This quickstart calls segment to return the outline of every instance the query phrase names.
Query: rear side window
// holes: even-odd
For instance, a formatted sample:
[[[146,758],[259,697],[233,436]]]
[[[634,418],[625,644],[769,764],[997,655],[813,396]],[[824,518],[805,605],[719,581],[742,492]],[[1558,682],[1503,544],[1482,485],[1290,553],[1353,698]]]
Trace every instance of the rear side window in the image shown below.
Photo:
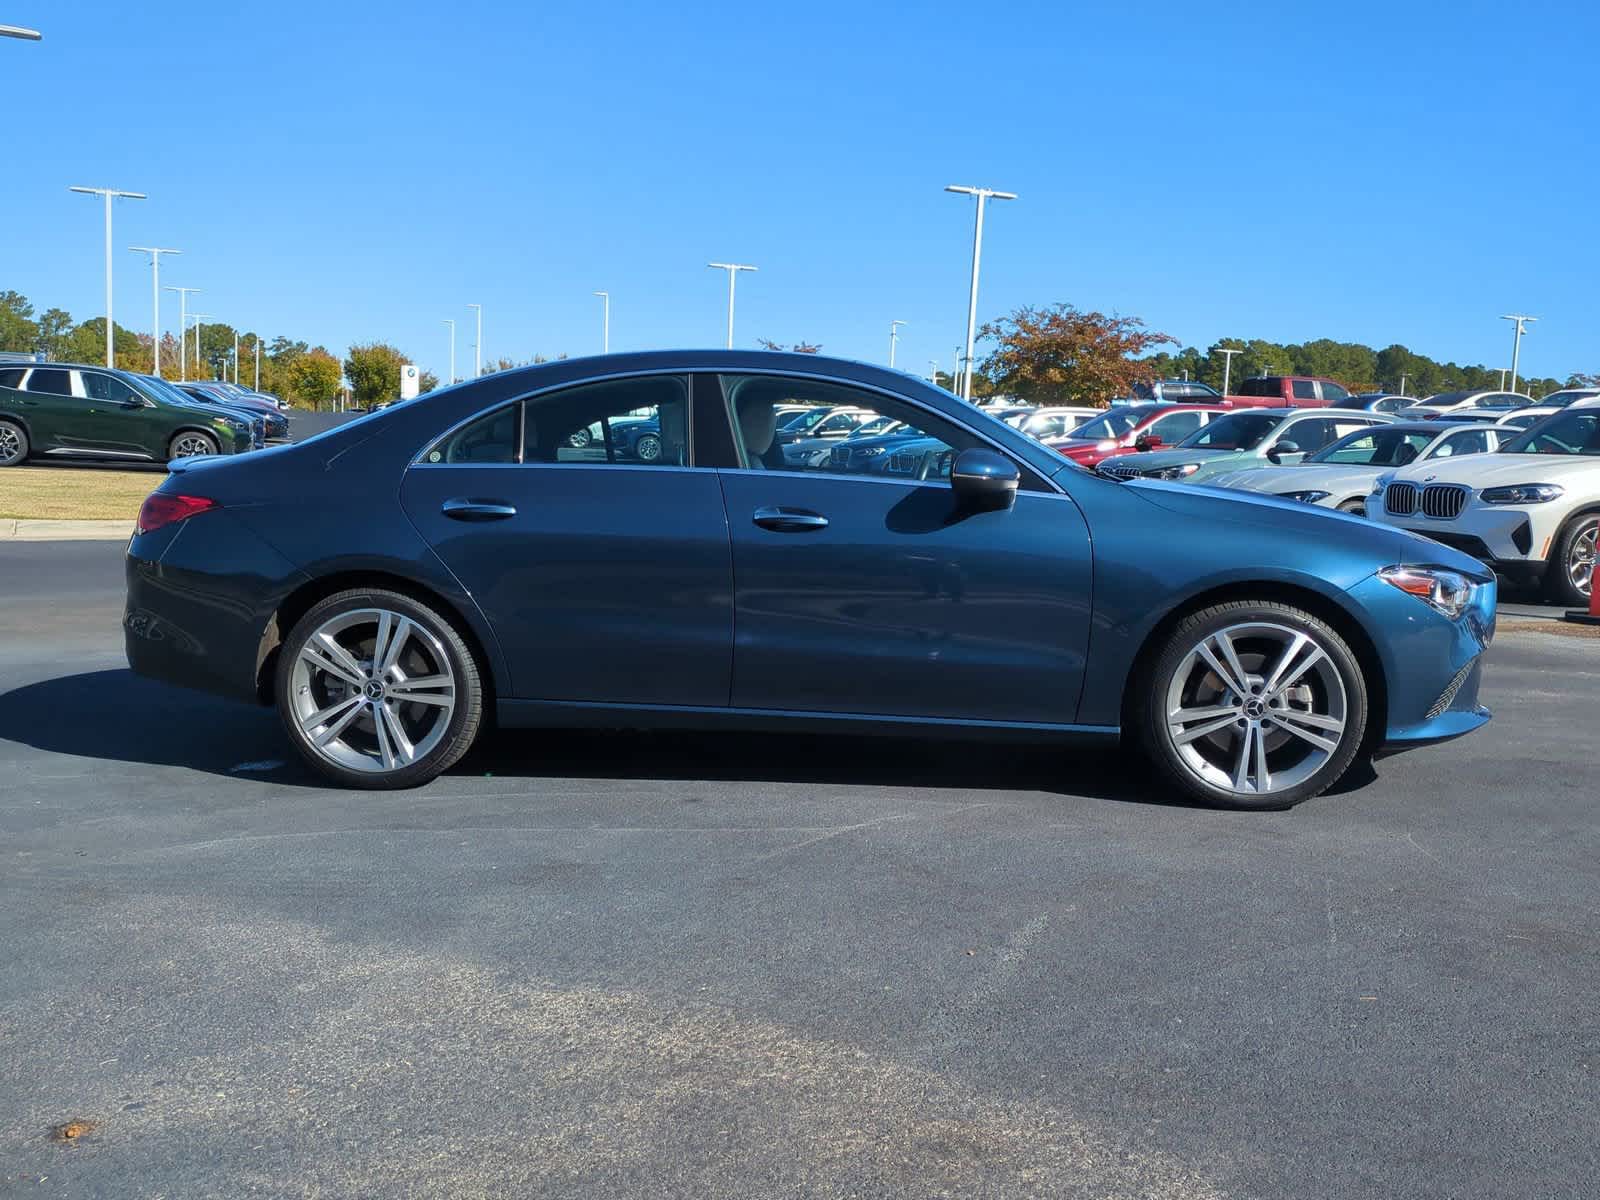
[[[1307,380],[1292,380],[1292,394],[1295,399],[1317,399],[1314,382]]]
[[[1319,419],[1297,422],[1285,429],[1282,435],[1283,439],[1294,442],[1303,452],[1310,453],[1319,450],[1333,441],[1340,435],[1332,421]],[[1351,432],[1355,426],[1342,431]]]
[[[20,387],[23,372],[22,368],[10,368],[8,369],[0,369],[0,387],[16,389]]]
[[[65,370],[57,369],[34,369],[29,379],[27,389],[29,393],[64,396],[71,396],[71,390],[69,373]]]
[[[1249,397],[1278,397],[1282,395],[1282,388],[1279,380],[1274,377],[1246,379],[1240,387],[1238,394]]]

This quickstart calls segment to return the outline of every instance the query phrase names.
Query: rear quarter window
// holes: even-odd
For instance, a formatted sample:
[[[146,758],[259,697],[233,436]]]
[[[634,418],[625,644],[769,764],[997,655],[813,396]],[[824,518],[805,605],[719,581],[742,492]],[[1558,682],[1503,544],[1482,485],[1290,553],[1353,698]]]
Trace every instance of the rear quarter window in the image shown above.
[[[0,387],[15,389],[20,388],[23,372],[22,368],[0,369]]]

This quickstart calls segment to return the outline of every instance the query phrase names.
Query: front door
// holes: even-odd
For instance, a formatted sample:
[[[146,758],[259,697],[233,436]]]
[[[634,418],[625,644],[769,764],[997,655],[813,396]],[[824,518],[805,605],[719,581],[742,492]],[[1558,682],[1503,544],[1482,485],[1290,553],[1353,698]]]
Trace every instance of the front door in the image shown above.
[[[952,455],[983,440],[909,401],[801,379],[747,376],[723,378],[743,447],[744,468],[720,471],[732,540],[735,594],[733,705],[737,708],[1056,724],[1073,723],[1082,686],[1090,620],[1091,559],[1087,528],[1075,504],[1029,473],[1013,507],[1002,511],[963,512],[947,480]],[[812,469],[778,470],[767,453],[771,404],[798,398],[857,404],[903,421],[924,437],[887,446],[871,457],[852,455]]]
[[[81,370],[79,374],[82,395],[77,402],[83,406],[79,429],[85,447],[105,452],[135,456],[157,457],[165,448],[152,444],[152,415],[155,411],[129,385],[114,377],[97,371]]]
[[[501,408],[441,439],[408,471],[402,488],[403,506],[423,536],[472,595],[494,627],[512,677],[512,699],[723,707],[728,703],[732,639],[731,569],[728,531],[716,472],[690,466],[687,438],[688,379],[656,375],[578,386]],[[660,452],[648,465],[623,447],[625,424],[612,431],[613,417],[654,417],[659,425]]]

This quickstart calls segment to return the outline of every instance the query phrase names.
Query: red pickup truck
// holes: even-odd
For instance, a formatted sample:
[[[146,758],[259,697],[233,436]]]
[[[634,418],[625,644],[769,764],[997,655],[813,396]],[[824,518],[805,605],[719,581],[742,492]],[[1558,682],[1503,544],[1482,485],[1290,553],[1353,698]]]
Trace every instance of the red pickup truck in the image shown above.
[[[1301,376],[1261,376],[1244,379],[1236,392],[1226,395],[1225,402],[1237,407],[1317,407],[1342,406],[1351,398],[1351,393],[1336,381],[1323,377]]]

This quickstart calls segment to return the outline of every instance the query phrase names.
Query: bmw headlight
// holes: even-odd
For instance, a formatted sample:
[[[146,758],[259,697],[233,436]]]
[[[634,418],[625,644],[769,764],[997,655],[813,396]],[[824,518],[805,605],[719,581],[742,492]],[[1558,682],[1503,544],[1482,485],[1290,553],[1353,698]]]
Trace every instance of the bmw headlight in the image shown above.
[[[861,458],[872,458],[880,455],[885,452],[885,447],[879,446],[860,448],[854,452],[854,457]]]
[[[1149,477],[1165,480],[1178,480],[1186,478],[1198,470],[1199,463],[1190,463],[1181,465],[1162,468],[1146,473]]]
[[[1330,493],[1322,490],[1305,490],[1303,491],[1294,491],[1280,494],[1284,498],[1310,504],[1314,504],[1329,497]]]
[[[1381,474],[1375,481],[1371,495],[1376,496],[1382,496],[1394,476],[1390,474]]]
[[[1527,484],[1502,486],[1485,489],[1480,493],[1481,500],[1488,504],[1535,504],[1553,501],[1564,494],[1563,489],[1553,484],[1531,483]]]
[[[1385,582],[1421,600],[1452,620],[1459,618],[1470,602],[1473,588],[1472,581],[1457,572],[1442,568],[1418,566],[1390,566],[1382,569],[1376,574]]]

